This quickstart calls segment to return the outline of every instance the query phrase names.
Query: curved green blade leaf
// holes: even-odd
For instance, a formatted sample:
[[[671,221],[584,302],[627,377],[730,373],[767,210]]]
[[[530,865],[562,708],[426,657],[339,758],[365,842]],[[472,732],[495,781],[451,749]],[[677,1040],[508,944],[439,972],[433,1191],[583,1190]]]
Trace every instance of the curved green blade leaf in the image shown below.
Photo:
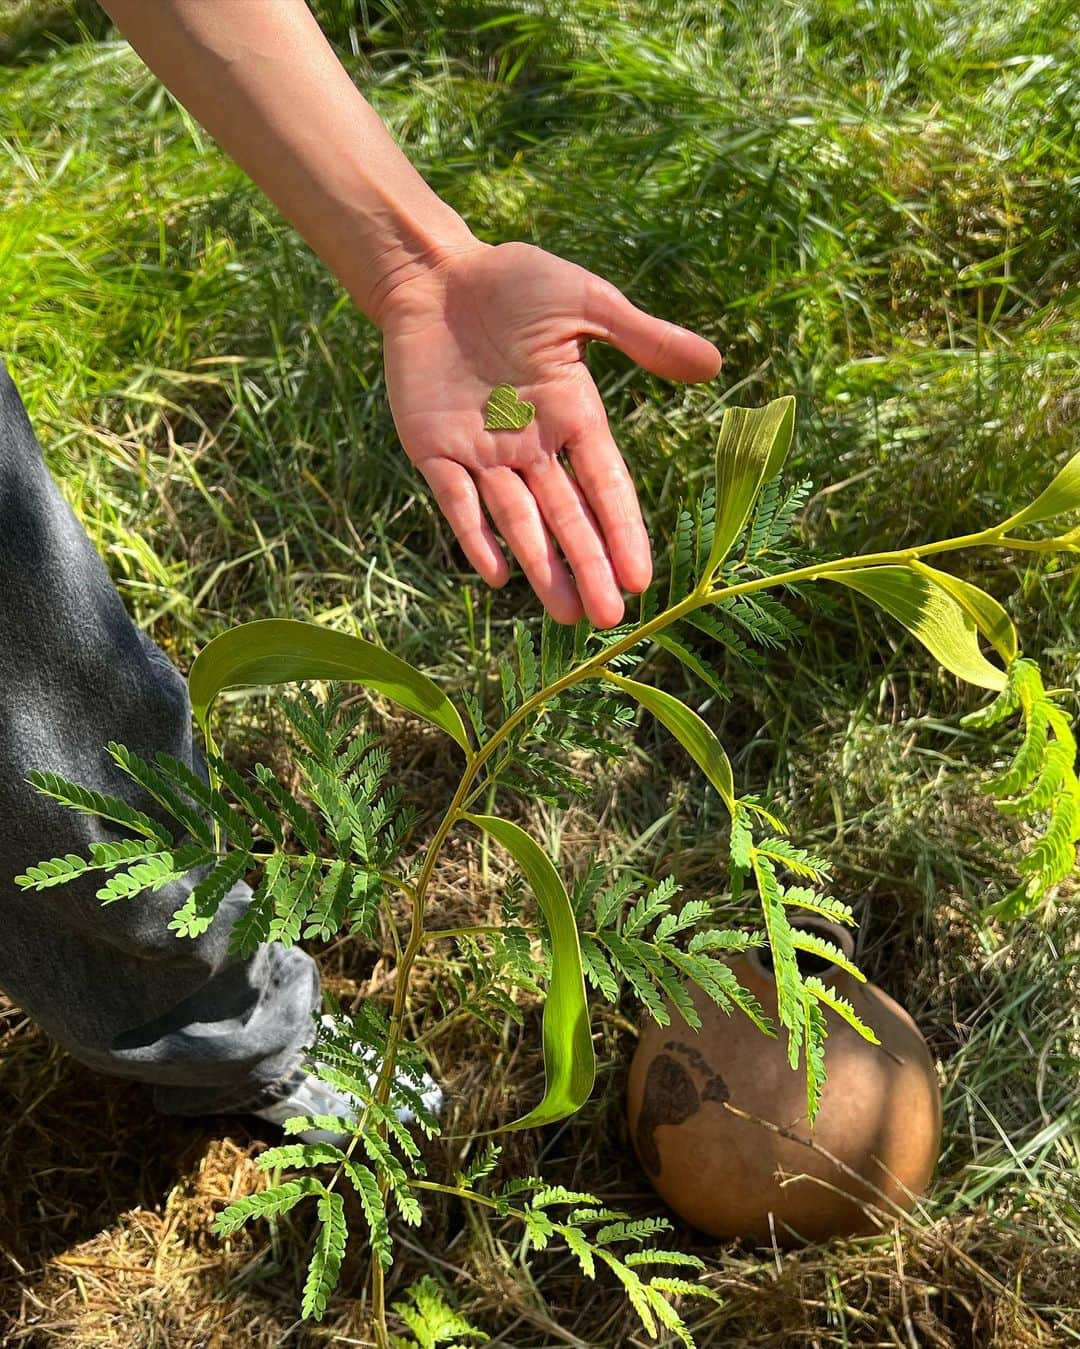
[[[495,839],[514,857],[533,890],[548,927],[552,951],[552,973],[543,1015],[543,1047],[546,1085],[543,1099],[530,1113],[495,1132],[533,1127],[566,1118],[580,1108],[591,1094],[595,1077],[595,1059],[590,1028],[578,932],[568,894],[552,862],[536,842],[517,825],[496,817],[465,813],[464,817]]]
[[[428,676],[375,644],[304,621],[269,619],[242,624],[213,638],[196,657],[189,675],[189,693],[194,714],[204,732],[212,702],[223,689],[290,682],[306,679],[350,680],[364,684],[445,731],[469,754],[469,742],[461,716],[452,702]]]
[[[914,558],[910,565],[947,591],[967,611],[981,633],[992,645],[1007,665],[1018,656],[1018,639],[1014,623],[999,602],[980,588],[962,579],[931,567]]]
[[[1034,502],[1006,521],[1002,527],[1010,529],[1021,525],[1043,521],[1068,512],[1080,510],[1080,452],[1068,461]]]
[[[603,670],[601,676],[635,699],[650,712],[672,733],[697,763],[722,798],[729,811],[734,815],[736,806],[732,769],[727,755],[716,736],[699,715],[675,697],[665,692],[632,680],[609,670]]]
[[[726,409],[720,427],[715,460],[716,516],[713,539],[705,574],[710,576],[726,557],[746,522],[761,487],[778,473],[790,449],[794,425],[795,398],[787,395],[760,408],[733,407]]]
[[[970,683],[993,690],[1005,688],[1007,673],[987,660],[978,646],[978,629],[972,615],[938,582],[931,568],[916,569],[906,565],[884,565],[826,573],[821,578],[848,586],[872,600],[901,622],[945,668]]]

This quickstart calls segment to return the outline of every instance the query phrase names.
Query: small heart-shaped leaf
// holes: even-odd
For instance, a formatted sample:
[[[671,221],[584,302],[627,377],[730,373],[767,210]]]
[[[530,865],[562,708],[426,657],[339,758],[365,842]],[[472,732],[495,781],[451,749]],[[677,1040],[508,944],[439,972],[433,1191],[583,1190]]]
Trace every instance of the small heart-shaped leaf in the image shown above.
[[[535,404],[520,398],[512,385],[504,383],[496,386],[490,393],[486,409],[485,429],[499,429],[520,430],[529,426],[535,418]]]

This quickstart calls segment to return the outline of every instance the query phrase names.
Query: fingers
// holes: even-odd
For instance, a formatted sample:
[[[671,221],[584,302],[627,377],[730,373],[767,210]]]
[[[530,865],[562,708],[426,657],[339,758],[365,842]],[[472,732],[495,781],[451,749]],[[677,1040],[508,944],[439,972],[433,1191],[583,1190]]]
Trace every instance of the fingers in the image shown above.
[[[509,567],[482,510],[476,486],[468,470],[450,458],[429,458],[417,464],[431,489],[438,505],[451,527],[470,563],[481,577],[492,586],[499,587],[505,584],[509,576]]]
[[[639,593],[647,588],[652,578],[651,551],[634,484],[605,419],[594,423],[567,443],[566,449],[578,484],[598,522],[619,583],[626,590]]]
[[[721,370],[722,356],[718,349],[706,339],[679,325],[652,316],[635,306],[614,285],[594,276],[588,297],[589,318],[596,330],[596,335],[616,346],[640,366],[664,378],[686,382],[712,380]]]
[[[566,624],[576,623],[582,615],[582,604],[575,586],[549,535],[532,492],[516,471],[503,466],[484,470],[478,479],[485,506],[539,598],[556,621]]]
[[[547,526],[559,544],[572,570],[585,611],[594,626],[604,628],[617,625],[624,616],[624,606],[615,572],[596,521],[580,489],[555,458],[540,460],[526,472],[526,482],[533,493]]]

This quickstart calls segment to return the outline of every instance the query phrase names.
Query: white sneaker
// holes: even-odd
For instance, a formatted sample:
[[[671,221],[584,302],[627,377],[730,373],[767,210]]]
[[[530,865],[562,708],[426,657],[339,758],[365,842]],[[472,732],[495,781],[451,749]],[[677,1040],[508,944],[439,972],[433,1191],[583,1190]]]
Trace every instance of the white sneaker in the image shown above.
[[[322,1081],[313,1074],[307,1074],[287,1097],[250,1113],[282,1127],[287,1120],[299,1116],[320,1116],[340,1119],[345,1126],[353,1124],[358,1116],[357,1102],[349,1095]],[[440,1114],[444,1101],[444,1092],[426,1071],[418,1084],[411,1077],[406,1081],[415,1088],[421,1088],[420,1099],[432,1116]],[[353,1136],[350,1132],[313,1127],[294,1136],[303,1143],[325,1142],[341,1147]],[[415,1122],[415,1113],[406,1106],[395,1111],[399,1120],[406,1124]],[[374,1068],[369,1075],[369,1084],[374,1087],[379,1075]],[[321,1018],[324,1025],[333,1028],[333,1019],[326,1014]],[[362,1047],[358,1041],[353,1047],[358,1054]],[[363,1057],[371,1058],[374,1054],[369,1050]]]

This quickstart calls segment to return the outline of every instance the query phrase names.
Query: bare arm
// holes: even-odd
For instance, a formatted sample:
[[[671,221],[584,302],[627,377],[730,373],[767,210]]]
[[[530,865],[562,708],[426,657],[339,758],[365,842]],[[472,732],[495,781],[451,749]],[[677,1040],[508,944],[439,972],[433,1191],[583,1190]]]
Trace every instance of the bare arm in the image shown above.
[[[337,276],[361,309],[377,322],[382,302],[393,284],[453,247],[477,243],[462,218],[427,186],[342,67],[303,0],[101,0],[105,9],[148,65],[277,206]]]
[[[710,380],[720,369],[720,353],[705,338],[639,310],[612,284],[577,265],[522,242],[491,246],[476,239],[459,215],[424,183],[338,61],[303,0],[100,0],[150,67],[290,220],[383,333],[388,398],[403,448],[424,477],[473,566],[489,584],[502,585],[510,573],[492,528],[494,524],[553,617],[571,623],[585,612],[596,626],[614,626],[624,615],[620,590],[641,591],[652,577],[650,550],[633,483],[608,427],[606,414],[583,357],[588,340],[608,340],[653,373],[672,380]],[[505,381],[536,407],[534,422],[523,430],[485,428],[485,404],[493,387]]]

